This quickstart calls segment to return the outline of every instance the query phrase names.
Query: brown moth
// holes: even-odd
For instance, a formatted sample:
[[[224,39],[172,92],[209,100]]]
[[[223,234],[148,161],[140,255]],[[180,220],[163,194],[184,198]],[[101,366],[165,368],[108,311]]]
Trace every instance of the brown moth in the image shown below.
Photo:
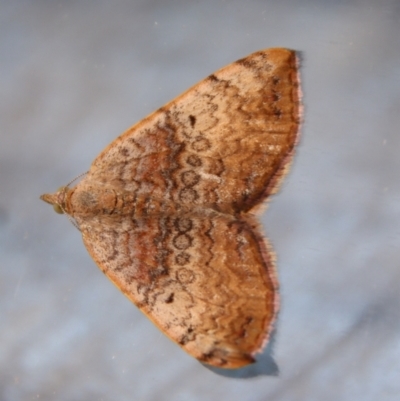
[[[118,288],[168,336],[199,361],[221,368],[240,368],[255,361],[254,355],[262,350],[269,338],[279,307],[278,285],[273,251],[261,232],[255,213],[262,201],[275,192],[281,180],[288,170],[298,138],[302,114],[298,59],[294,50],[275,48],[256,52],[219,70],[129,129],[109,145],[94,161],[85,177],[74,187],[63,187],[54,194],[41,195],[41,199],[53,205],[57,211],[67,213],[80,229],[85,246],[99,267]]]

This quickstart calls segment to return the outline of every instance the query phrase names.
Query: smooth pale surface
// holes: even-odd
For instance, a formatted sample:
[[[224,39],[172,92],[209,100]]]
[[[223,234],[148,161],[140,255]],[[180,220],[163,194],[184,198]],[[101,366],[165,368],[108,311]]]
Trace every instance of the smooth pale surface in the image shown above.
[[[128,400],[136,399],[213,400],[397,400],[400,391],[399,240],[400,183],[398,178],[399,164],[400,89],[398,40],[400,33],[398,2],[358,1],[327,5],[326,1],[242,2],[187,2],[181,1],[72,3],[57,1],[47,2],[2,1],[0,32],[1,71],[0,220],[1,227],[0,300],[0,398],[5,400],[28,399],[63,400],[79,399]],[[54,214],[37,198],[40,191],[51,191],[88,169],[88,163],[124,129],[218,68],[253,51],[277,45],[302,50],[306,121],[298,154],[283,189],[263,217],[265,230],[277,252],[282,301],[273,353],[280,374],[239,380],[220,376],[201,366],[165,337],[102,276],[82,245],[81,236],[66,219]]]

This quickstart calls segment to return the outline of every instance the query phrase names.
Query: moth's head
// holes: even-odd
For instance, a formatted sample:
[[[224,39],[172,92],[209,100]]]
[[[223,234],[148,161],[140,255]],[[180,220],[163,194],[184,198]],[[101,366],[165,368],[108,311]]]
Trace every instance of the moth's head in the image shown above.
[[[70,190],[68,186],[63,186],[58,189],[54,194],[44,194],[40,196],[40,199],[52,205],[55,212],[61,214],[65,213],[66,194]]]

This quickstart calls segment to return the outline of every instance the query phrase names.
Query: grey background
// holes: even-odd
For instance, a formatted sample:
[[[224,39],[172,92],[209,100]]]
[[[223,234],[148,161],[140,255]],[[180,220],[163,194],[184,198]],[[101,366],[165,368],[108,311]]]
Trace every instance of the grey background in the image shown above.
[[[294,400],[399,400],[400,391],[400,230],[399,226],[400,208],[400,1],[379,0],[342,1],[254,0],[49,1],[4,1],[0,1],[0,400],[30,400]],[[302,51],[302,70],[306,120],[294,164],[280,194],[272,200],[262,223],[277,252],[282,298],[282,306],[270,356],[264,368],[238,372],[227,377],[203,367],[166,338],[102,275],[87,253],[78,232],[65,217],[60,217],[37,198],[43,192],[53,191],[87,169],[98,153],[122,131],[218,68],[261,48],[288,47]]]

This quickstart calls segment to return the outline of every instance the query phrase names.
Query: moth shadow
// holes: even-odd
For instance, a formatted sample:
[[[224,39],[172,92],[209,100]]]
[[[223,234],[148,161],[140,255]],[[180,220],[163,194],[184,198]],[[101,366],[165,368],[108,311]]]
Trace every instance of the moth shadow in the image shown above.
[[[265,376],[279,376],[279,368],[272,356],[272,352],[275,341],[275,335],[276,333],[274,329],[269,342],[268,345],[261,354],[256,357],[256,361],[255,363],[239,369],[226,369],[218,368],[203,364],[203,366],[216,374],[221,376],[239,379],[244,379],[251,378],[264,375]]]

